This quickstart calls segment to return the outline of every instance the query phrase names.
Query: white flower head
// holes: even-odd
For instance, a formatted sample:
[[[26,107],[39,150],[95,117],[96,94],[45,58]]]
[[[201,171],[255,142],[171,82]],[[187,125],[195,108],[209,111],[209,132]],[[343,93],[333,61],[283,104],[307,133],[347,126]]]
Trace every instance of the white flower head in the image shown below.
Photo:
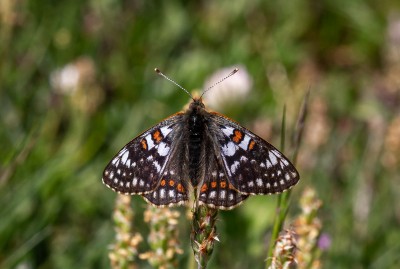
[[[211,86],[225,77],[236,68],[240,69],[237,73],[220,83],[216,85],[204,95],[204,97],[206,104],[215,109],[221,109],[225,104],[232,103],[237,103],[242,101],[246,98],[252,87],[253,81],[249,74],[244,66],[240,65],[236,65],[234,66],[228,67],[218,70],[207,79],[204,86],[205,91]]]
[[[76,90],[79,82],[80,76],[79,70],[75,64],[69,64],[61,68],[56,70],[52,72],[50,78],[50,82],[53,88],[60,92],[65,94],[72,93]]]

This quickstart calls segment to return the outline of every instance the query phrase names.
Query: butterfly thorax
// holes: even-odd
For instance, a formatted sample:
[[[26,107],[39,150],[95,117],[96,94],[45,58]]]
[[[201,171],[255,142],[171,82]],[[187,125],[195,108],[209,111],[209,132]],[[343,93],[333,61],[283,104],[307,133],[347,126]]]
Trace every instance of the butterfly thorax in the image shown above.
[[[206,127],[206,119],[204,115],[205,111],[204,109],[204,105],[200,99],[194,99],[186,113],[188,117],[187,123],[188,139],[189,172],[189,176],[191,181],[192,186],[196,187],[199,183],[199,179],[201,175],[202,159],[204,149],[205,148],[201,146],[204,145],[204,138]]]

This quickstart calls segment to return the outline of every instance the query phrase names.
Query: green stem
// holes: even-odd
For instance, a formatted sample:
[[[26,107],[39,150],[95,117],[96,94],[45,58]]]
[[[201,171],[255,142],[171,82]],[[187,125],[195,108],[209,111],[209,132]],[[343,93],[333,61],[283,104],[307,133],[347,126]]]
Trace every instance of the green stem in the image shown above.
[[[276,215],[271,236],[270,243],[267,254],[266,264],[265,268],[268,269],[271,264],[272,259],[268,259],[273,255],[274,245],[284,224],[285,219],[288,213],[290,202],[291,190],[288,191],[278,196],[276,211]],[[294,166],[296,163],[303,132],[307,111],[308,103],[310,92],[308,92],[304,99],[299,115],[296,128],[294,135],[294,150],[292,159]],[[281,149],[283,153],[285,146],[286,113],[286,106],[284,106],[283,112],[281,132]]]

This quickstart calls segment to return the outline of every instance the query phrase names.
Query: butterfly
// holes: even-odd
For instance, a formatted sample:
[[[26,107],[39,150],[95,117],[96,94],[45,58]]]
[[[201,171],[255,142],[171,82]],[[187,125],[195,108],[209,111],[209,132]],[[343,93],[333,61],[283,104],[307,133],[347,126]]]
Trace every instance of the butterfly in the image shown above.
[[[117,192],[124,194],[135,194],[142,195],[147,202],[159,207],[186,204],[189,200],[192,191],[199,203],[215,208],[228,210],[238,206],[251,195],[260,195],[280,193],[294,186],[299,180],[299,174],[291,162],[279,151],[273,146],[247,129],[225,116],[215,112],[207,111],[201,97],[197,98],[192,97],[188,91],[156,69],[156,72],[168,79],[184,90],[191,96],[192,100],[186,111],[176,113],[147,130],[126,144],[114,157],[105,168],[102,180],[105,185]],[[237,68],[230,74],[212,87],[238,71]]]

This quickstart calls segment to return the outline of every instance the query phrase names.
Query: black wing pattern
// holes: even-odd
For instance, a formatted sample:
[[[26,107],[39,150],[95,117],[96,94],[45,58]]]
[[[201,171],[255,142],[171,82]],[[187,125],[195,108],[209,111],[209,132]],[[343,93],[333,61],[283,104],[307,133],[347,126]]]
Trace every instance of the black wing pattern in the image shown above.
[[[168,192],[171,190],[161,185],[170,186],[173,174],[167,168],[171,167],[170,158],[176,148],[176,137],[180,132],[181,124],[183,113],[177,113],[146,131],[131,141],[118,152],[116,156],[112,159],[103,172],[103,183],[110,188],[117,192],[124,194],[150,194],[145,197],[148,201],[157,205],[162,205],[165,200],[167,204],[178,203],[183,200],[187,200],[186,187],[179,181],[175,182],[174,187],[182,186],[184,193],[176,198],[168,200]],[[162,199],[164,191],[166,192],[166,198]],[[157,195],[150,195],[153,191],[157,192]]]
[[[227,210],[231,209],[241,204],[249,196],[238,192],[229,181],[225,174],[225,172],[223,168],[216,159],[214,155],[214,161],[210,164],[208,172],[206,174],[204,182],[199,187],[199,200],[200,204],[204,204],[210,207]]]
[[[243,194],[271,194],[283,192],[296,184],[299,180],[299,174],[295,168],[287,158],[273,146],[248,130],[225,117],[217,113],[210,113],[213,125],[210,128],[211,132],[215,137],[214,141],[218,141],[217,145],[219,152],[228,180],[236,190]]]
[[[200,204],[204,204],[210,207],[227,210],[235,207],[241,204],[249,196],[238,192],[229,181],[221,159],[216,153],[219,152],[219,148],[215,146],[215,142],[213,142],[214,137],[209,131],[204,138],[204,144],[205,152],[209,152],[204,155],[204,167],[205,169],[203,179],[199,184],[198,189],[198,199]]]
[[[171,152],[171,158],[168,162],[165,168],[158,186],[151,192],[143,195],[145,200],[156,206],[160,207],[184,204],[189,200],[189,190],[187,169],[186,167],[187,159],[186,154],[187,150],[186,145],[178,144],[173,146],[173,152]],[[181,130],[177,129],[177,133],[175,134],[174,143],[177,143],[182,140],[182,136],[183,134]]]

